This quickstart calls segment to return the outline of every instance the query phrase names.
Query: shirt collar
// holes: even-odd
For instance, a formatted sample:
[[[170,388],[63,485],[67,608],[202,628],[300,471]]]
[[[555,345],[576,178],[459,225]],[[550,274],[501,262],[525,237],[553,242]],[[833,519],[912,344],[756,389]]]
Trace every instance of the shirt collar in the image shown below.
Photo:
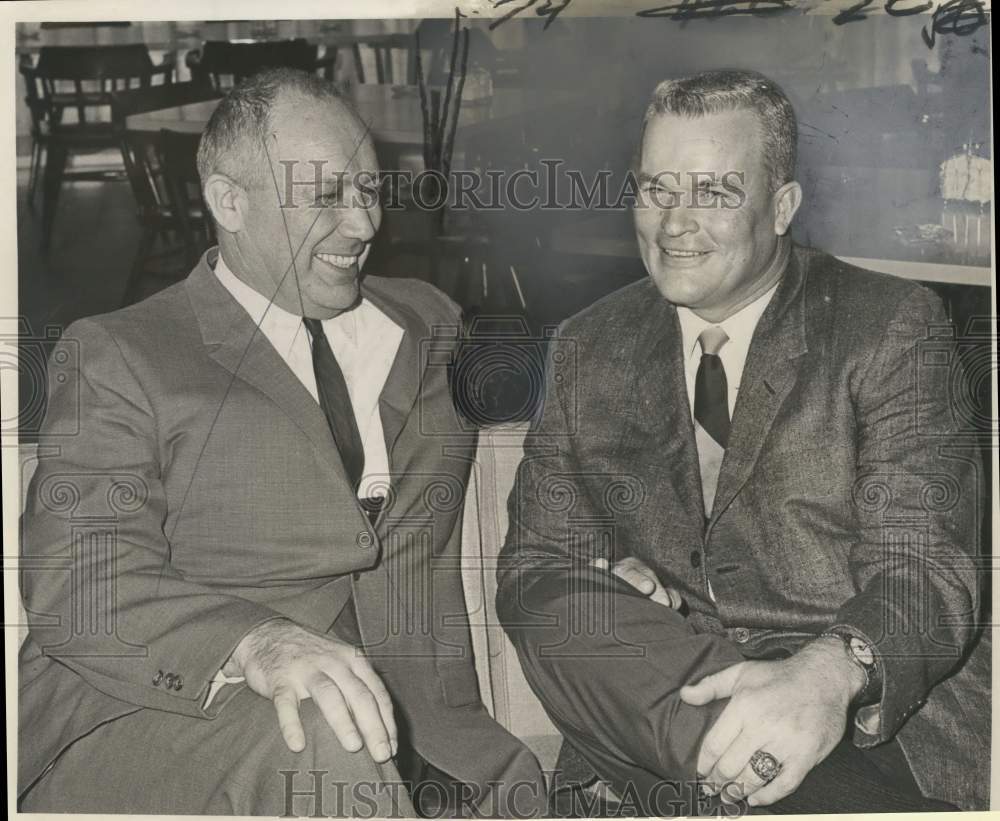
[[[278,306],[273,300],[266,297],[235,275],[226,263],[220,251],[214,270],[215,274],[224,286],[247,312],[256,325],[260,325],[266,316],[270,322],[293,325],[297,327],[301,321],[301,317],[295,315]]]
[[[247,312],[255,324],[259,326],[266,320],[270,327],[294,334],[301,325],[302,317],[285,310],[236,276],[226,263],[220,251],[214,270],[220,281]],[[357,324],[362,314],[372,313],[373,309],[377,311],[368,300],[363,299],[356,310],[345,311],[322,323],[327,331],[337,326],[352,343],[356,343],[358,336]]]
[[[681,328],[685,358],[690,358],[695,354],[699,336],[705,328],[715,326],[722,327],[731,341],[744,341],[748,344],[762,315],[773,297],[781,280],[780,275],[774,285],[752,302],[745,306],[736,313],[719,323],[710,322],[700,317],[692,310],[684,306],[677,306],[677,313]],[[783,239],[779,241],[777,253],[769,268],[781,268],[782,277],[790,255],[790,243]]]

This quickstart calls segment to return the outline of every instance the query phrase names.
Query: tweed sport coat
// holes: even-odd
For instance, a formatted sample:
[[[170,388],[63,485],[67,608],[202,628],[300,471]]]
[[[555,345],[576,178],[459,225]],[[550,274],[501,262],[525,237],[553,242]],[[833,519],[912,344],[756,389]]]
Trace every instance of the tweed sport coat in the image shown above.
[[[499,571],[498,603],[516,601],[519,575],[589,560],[595,545],[611,544],[612,559],[636,555],[685,597],[694,629],[728,635],[749,658],[791,651],[832,626],[846,626],[875,641],[885,673],[881,699],[855,716],[854,743],[868,747],[897,736],[924,793],[969,808],[986,808],[989,798],[990,644],[975,629],[978,606],[977,539],[985,484],[977,442],[963,433],[950,328],[937,296],[912,282],[857,269],[811,249],[795,248],[786,272],[754,335],[747,358],[711,517],[706,524],[702,507],[699,465],[684,374],[680,326],[674,309],[647,278],[609,296],[562,324],[550,361],[544,410],[527,448],[509,505],[511,523]]]
[[[362,293],[405,330],[379,404],[389,455],[391,479],[386,505],[373,527],[359,507],[320,407],[210,269],[210,250],[185,281],[127,309],[73,323],[52,356],[80,360],[77,368],[52,368],[49,405],[23,521],[22,591],[32,626],[20,656],[19,794],[29,787],[68,745],[100,724],[140,709],[170,710],[203,722],[222,715],[238,687],[226,687],[207,710],[202,707],[210,682],[241,638],[256,625],[282,615],[315,630],[327,631],[352,593],[366,651],[394,698],[398,718],[425,759],[462,781],[482,785],[485,807],[496,798],[487,782],[527,783],[518,796],[520,814],[540,814],[546,805],[540,770],[531,753],[490,718],[481,702],[473,663],[459,564],[461,511],[476,438],[463,428],[452,407],[446,364],[458,341],[459,310],[445,295],[419,280],[363,278]]]

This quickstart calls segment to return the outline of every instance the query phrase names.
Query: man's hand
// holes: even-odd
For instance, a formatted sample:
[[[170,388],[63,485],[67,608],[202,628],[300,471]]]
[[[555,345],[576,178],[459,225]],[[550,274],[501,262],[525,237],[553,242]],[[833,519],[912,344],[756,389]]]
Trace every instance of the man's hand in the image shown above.
[[[806,645],[791,658],[774,661],[746,661],[732,666],[681,689],[681,700],[692,705],[703,705],[720,698],[732,699],[703,740],[696,769],[706,782],[724,791],[727,800],[749,795],[749,804],[766,806],[792,793],[811,769],[824,759],[844,736],[849,703],[865,684],[864,672],[847,657],[840,638],[821,638]],[[750,757],[759,749],[772,755],[782,767],[779,775],[766,785],[750,766]]]
[[[375,761],[383,763],[397,753],[398,737],[389,693],[367,659],[352,645],[329,636],[315,633],[285,619],[277,619],[259,625],[242,639],[223,670],[228,675],[243,675],[252,691],[273,701],[283,737],[290,750],[300,753],[305,747],[305,736],[298,710],[299,701],[309,698],[314,700],[345,750],[355,753],[365,746]]]
[[[682,608],[683,600],[679,593],[672,588],[667,588],[662,585],[654,572],[639,559],[632,557],[627,557],[615,563],[611,570],[616,575],[653,601],[676,610]],[[605,570],[609,569],[608,559],[600,558],[592,561],[592,566]]]

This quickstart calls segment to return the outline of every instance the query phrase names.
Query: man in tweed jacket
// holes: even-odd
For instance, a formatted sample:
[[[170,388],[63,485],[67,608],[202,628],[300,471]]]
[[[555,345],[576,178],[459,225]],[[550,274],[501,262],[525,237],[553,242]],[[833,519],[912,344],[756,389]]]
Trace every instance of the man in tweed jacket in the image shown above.
[[[530,682],[564,735],[602,778],[648,813],[691,812],[703,790],[781,811],[831,812],[987,807],[989,786],[990,646],[978,629],[977,538],[984,480],[976,440],[965,437],[955,403],[947,321],[938,298],[915,283],[854,268],[822,253],[793,246],[786,234],[802,197],[794,176],[795,118],[787,98],[771,80],[749,71],[715,71],[659,85],[644,122],[637,168],[641,193],[634,220],[649,278],[612,294],[562,325],[558,353],[576,359],[550,371],[542,417],[530,437],[509,506],[511,523],[499,572],[498,609]]]

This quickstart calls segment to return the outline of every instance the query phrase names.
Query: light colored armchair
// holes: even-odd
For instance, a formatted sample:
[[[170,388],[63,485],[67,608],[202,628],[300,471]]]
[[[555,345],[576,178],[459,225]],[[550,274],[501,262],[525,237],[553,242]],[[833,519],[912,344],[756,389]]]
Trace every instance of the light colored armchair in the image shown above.
[[[523,441],[529,425],[525,424],[489,427],[480,433],[477,455],[466,497],[462,539],[464,586],[482,698],[494,718],[533,751],[545,771],[554,769],[562,739],[524,678],[515,650],[498,622],[495,607],[497,559],[507,532],[507,501],[523,451]]]
[[[462,527],[462,571],[482,700],[493,717],[534,752],[543,768],[553,770],[562,740],[524,679],[515,651],[497,621],[495,605],[497,558],[507,531],[507,500],[522,453],[527,424],[499,426],[482,431],[468,489]],[[35,445],[23,444],[20,448],[20,490],[22,511],[26,500],[28,484],[38,462]],[[27,635],[27,617],[19,600],[18,634],[20,643]]]

